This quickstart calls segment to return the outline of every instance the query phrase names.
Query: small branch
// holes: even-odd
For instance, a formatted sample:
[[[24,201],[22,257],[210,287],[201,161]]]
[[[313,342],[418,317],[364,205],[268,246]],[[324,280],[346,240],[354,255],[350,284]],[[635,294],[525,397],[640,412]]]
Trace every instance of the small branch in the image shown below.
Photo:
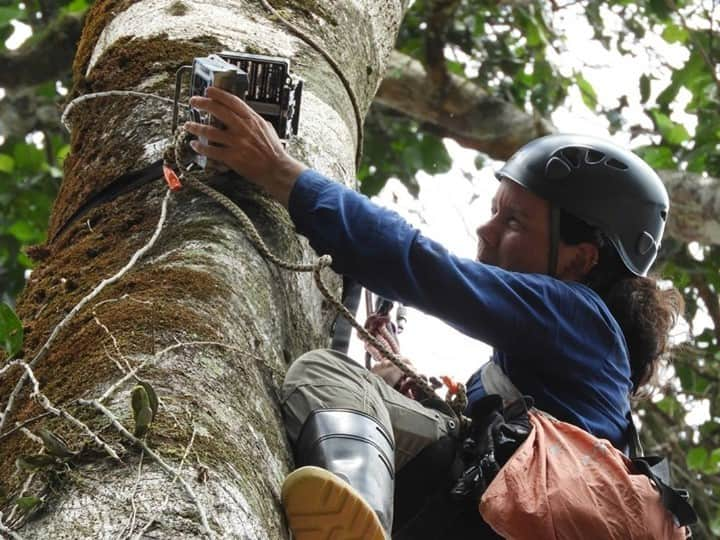
[[[189,497],[196,506],[204,529],[206,533],[210,538],[215,537],[208,523],[206,513],[204,509],[191,486],[180,476],[180,472],[172,469],[160,456],[151,450],[143,440],[139,439],[130,433],[119,421],[113,413],[96,400],[86,400],[80,399],[77,403],[90,406],[95,408],[109,419],[114,427],[127,439],[139,447],[161,467],[165,471],[169,474],[178,479],[186,491]]]
[[[6,535],[10,538],[14,540],[23,540],[22,537],[10,529],[6,527],[3,523],[3,515],[0,511],[0,532]]]
[[[42,413],[22,422],[6,432],[0,435],[0,440],[4,439],[13,433],[40,419],[50,415],[52,413],[45,411],[47,412]]]
[[[110,338],[116,351],[119,356],[125,363],[128,370],[133,369],[126,357],[121,352],[116,338],[110,331],[108,327],[100,321],[93,310],[93,316],[95,321],[106,333]],[[125,369],[123,369],[118,362],[111,358],[116,365],[117,365],[121,372],[126,373]]]
[[[713,291],[707,280],[701,275],[692,275],[691,280],[692,284],[697,288],[699,295],[706,307],[707,313],[711,319],[713,324],[715,336],[719,344],[720,342],[720,299],[715,291]]]
[[[709,73],[711,74],[719,92],[720,90],[720,80],[716,71],[715,63],[708,53],[694,35],[693,29],[690,28],[685,18],[678,8],[674,0],[665,0],[667,6],[678,14],[683,27],[691,37],[692,42],[708,68]],[[712,26],[710,32],[710,36],[712,36]]]
[[[24,434],[24,435],[34,442],[38,444],[42,447],[44,447],[44,443],[42,439],[38,436],[34,434],[26,428],[24,427],[19,430]]]
[[[1,374],[11,367],[16,366],[22,367],[25,371],[26,375],[32,383],[33,389],[30,395],[31,398],[36,398],[41,406],[47,411],[56,416],[64,418],[83,431],[97,444],[101,447],[113,458],[122,463],[122,461],[115,451],[84,423],[73,416],[63,409],[55,407],[51,402],[40,390],[39,384],[30,366],[26,362],[19,360],[9,362],[0,372]]]
[[[155,230],[149,241],[131,257],[130,261],[116,274],[104,280],[75,306],[54,329],[50,336],[29,364],[30,368],[34,367],[45,355],[62,329],[66,327],[69,323],[82,308],[96,297],[108,286],[117,282],[136,264],[139,259],[153,247],[159,236],[166,219],[168,201],[172,192],[168,190],[162,202],[161,214]],[[14,406],[15,401],[27,380],[24,374],[17,383],[10,396],[4,412],[0,420],[0,433],[5,425]]]

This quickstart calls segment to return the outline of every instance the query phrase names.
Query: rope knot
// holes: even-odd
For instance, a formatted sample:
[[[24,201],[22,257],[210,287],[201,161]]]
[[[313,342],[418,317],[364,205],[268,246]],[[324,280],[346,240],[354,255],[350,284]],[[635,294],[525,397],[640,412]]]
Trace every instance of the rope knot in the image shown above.
[[[330,267],[332,264],[332,258],[330,255],[326,254],[321,256],[320,256],[317,261],[317,266],[320,268]]]

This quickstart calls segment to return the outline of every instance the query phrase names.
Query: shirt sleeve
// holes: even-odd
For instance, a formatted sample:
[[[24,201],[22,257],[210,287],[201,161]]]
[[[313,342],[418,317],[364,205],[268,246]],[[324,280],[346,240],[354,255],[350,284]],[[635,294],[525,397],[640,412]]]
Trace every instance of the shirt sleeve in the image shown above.
[[[587,312],[587,295],[577,294],[573,286],[544,275],[512,272],[450,254],[444,247],[421,234],[396,213],[375,205],[365,197],[309,169],[300,175],[291,194],[289,211],[299,233],[307,237],[318,254],[332,255],[334,271],[351,276],[377,294],[416,308],[441,319],[466,334],[512,355],[537,357],[538,349],[550,353],[562,343],[568,346],[567,335],[577,337],[576,316],[602,318],[602,314],[589,303],[591,313]],[[597,328],[595,322],[585,328]]]

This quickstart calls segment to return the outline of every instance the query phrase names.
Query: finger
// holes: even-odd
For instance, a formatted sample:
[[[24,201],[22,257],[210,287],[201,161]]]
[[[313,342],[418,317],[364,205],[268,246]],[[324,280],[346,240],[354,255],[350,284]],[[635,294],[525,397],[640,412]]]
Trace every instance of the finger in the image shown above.
[[[230,108],[219,102],[205,97],[195,96],[190,99],[191,106],[199,110],[207,112],[224,124],[235,128],[240,127],[244,127],[247,120],[247,116],[244,117],[233,112]]]
[[[210,98],[219,102],[239,116],[250,117],[259,116],[246,102],[237,96],[219,88],[210,86],[207,89],[206,95]]]
[[[373,359],[375,361],[379,363],[384,361],[384,358],[376,348],[370,345],[366,347],[366,350],[370,355]]]
[[[190,145],[195,152],[206,156],[209,158],[225,163],[231,157],[227,149],[228,148],[212,145],[204,144],[197,140],[190,141]]]
[[[399,344],[395,338],[390,332],[386,326],[383,326],[380,330],[381,335],[384,340],[387,344],[390,349],[396,354],[400,352]]]
[[[199,137],[205,137],[208,141],[225,145],[229,144],[230,138],[227,131],[217,128],[218,127],[192,122],[188,122],[184,124],[185,130]]]

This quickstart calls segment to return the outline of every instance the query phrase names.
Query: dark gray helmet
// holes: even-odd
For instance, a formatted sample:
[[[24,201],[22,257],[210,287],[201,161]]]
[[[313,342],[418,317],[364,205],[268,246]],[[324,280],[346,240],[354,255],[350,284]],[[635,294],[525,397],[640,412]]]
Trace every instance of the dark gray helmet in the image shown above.
[[[627,268],[636,275],[645,275],[656,257],[666,222],[669,205],[668,193],[658,175],[639,157],[630,151],[599,138],[577,135],[549,135],[532,141],[517,151],[495,175],[499,178],[508,178],[551,203],[597,228],[610,240]]]

